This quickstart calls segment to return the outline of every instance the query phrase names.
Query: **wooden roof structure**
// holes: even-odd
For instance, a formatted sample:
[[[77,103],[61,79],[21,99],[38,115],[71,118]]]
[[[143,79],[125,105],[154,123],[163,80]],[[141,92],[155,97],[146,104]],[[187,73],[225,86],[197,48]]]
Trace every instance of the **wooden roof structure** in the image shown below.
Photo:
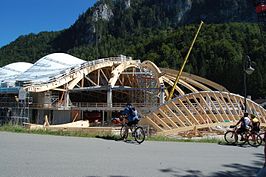
[[[227,125],[236,123],[244,113],[243,107],[245,98],[239,95],[231,93],[221,85],[199,76],[183,72],[175,89],[174,98],[166,102],[164,99],[168,96],[170,88],[173,84],[178,71],[172,69],[160,68],[150,61],[133,60],[128,58],[123,59],[117,58],[110,58],[100,59],[83,63],[79,66],[52,78],[48,82],[37,84],[28,85],[24,88],[29,92],[44,92],[48,90],[69,90],[77,88],[80,89],[84,88],[88,90],[91,89],[96,89],[104,86],[113,88],[117,87],[130,88],[140,83],[135,81],[136,77],[135,68],[140,71],[149,70],[153,75],[152,79],[155,84],[152,86],[158,89],[155,96],[159,99],[156,107],[151,107],[142,113],[144,117],[142,121],[143,124],[148,124],[155,128],[159,132],[165,134],[174,134],[183,131],[193,130],[195,127],[200,128],[206,128],[219,125]],[[266,110],[261,106],[247,98],[248,113],[254,113],[258,116],[263,126],[266,122]],[[94,81],[90,76],[91,73],[95,73],[97,76]],[[91,84],[85,88],[84,80]],[[100,77],[104,79],[104,82],[100,82]],[[142,86],[138,88],[144,89]],[[127,70],[131,68],[132,70]]]

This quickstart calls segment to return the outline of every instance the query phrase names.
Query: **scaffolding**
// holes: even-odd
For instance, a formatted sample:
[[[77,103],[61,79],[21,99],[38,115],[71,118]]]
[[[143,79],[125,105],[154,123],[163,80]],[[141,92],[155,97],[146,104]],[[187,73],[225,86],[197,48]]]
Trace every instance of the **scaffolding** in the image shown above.
[[[19,99],[18,94],[11,93],[5,92],[7,93],[0,93],[0,125],[11,123],[9,124],[16,124],[23,125],[24,122],[28,123],[30,121],[29,119],[30,115],[29,107],[31,100],[29,97],[26,97],[26,99],[22,100]]]

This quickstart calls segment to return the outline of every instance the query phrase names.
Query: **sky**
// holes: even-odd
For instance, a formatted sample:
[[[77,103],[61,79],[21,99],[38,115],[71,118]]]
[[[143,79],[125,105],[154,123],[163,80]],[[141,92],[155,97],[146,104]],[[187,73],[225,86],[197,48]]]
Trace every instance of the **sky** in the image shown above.
[[[89,8],[95,4],[96,0],[0,0],[0,47],[4,46],[8,44],[16,39],[22,35],[26,35],[30,33],[34,33],[36,34],[42,31],[56,31],[64,29],[69,27],[77,20],[79,16]]]

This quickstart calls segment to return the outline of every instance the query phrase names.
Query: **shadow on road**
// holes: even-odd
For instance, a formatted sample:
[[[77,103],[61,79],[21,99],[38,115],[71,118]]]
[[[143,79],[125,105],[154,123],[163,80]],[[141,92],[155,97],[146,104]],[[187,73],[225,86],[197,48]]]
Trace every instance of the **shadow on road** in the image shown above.
[[[111,177],[130,177],[128,176],[108,176]],[[101,177],[99,176],[85,176],[88,177]]]
[[[122,139],[120,136],[110,135],[105,135],[101,136],[97,135],[96,138],[98,138],[108,140],[118,141],[122,141],[129,144],[139,145],[140,144],[135,141],[130,139],[126,140]]]
[[[244,148],[259,148],[257,147],[253,147],[248,144],[247,143],[242,145],[236,144],[229,144],[225,142],[219,142],[218,145],[227,146],[232,146]]]
[[[98,138],[108,140],[120,141],[123,140],[119,137],[121,136],[110,135],[97,135],[96,138]]]
[[[139,143],[134,140],[127,140],[123,142],[136,145],[141,145]]]
[[[108,176],[111,177],[130,177],[128,176]],[[88,177],[101,177],[99,176],[85,176]]]
[[[252,165],[250,166],[245,165],[241,164],[237,164],[235,163],[231,164],[229,163],[222,166],[228,169],[225,171],[221,171],[215,172],[212,174],[208,176],[203,175],[203,172],[202,172],[198,170],[181,170],[183,171],[173,168],[159,169],[160,172],[164,173],[163,177],[164,176],[184,177],[255,177],[258,172],[263,165],[264,157],[264,155],[262,154],[257,153],[253,155],[259,158],[259,161],[253,161]]]

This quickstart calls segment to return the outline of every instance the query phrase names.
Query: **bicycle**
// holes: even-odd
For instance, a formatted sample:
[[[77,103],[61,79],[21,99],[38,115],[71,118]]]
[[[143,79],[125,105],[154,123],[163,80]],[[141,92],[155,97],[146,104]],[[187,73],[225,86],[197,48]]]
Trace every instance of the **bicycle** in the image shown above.
[[[252,133],[249,131],[242,133],[241,134],[237,133],[237,129],[239,129],[235,126],[231,126],[229,127],[234,129],[233,130],[229,130],[224,134],[224,138],[227,143],[229,144],[233,144],[244,145],[246,143],[254,147],[257,147],[261,145],[263,140],[262,141],[262,137],[257,133]]]
[[[130,128],[132,135],[132,136],[135,140],[137,142],[140,144],[145,140],[145,132],[143,128],[143,127],[140,126],[136,124],[131,125],[133,126],[128,126],[125,122],[125,124],[122,124],[122,126],[120,130],[120,135],[121,139],[126,139],[128,138],[129,130]]]
[[[265,132],[263,131],[264,132],[259,132],[260,137],[263,139],[262,144],[263,146],[265,144],[265,140],[266,136],[265,138]]]

